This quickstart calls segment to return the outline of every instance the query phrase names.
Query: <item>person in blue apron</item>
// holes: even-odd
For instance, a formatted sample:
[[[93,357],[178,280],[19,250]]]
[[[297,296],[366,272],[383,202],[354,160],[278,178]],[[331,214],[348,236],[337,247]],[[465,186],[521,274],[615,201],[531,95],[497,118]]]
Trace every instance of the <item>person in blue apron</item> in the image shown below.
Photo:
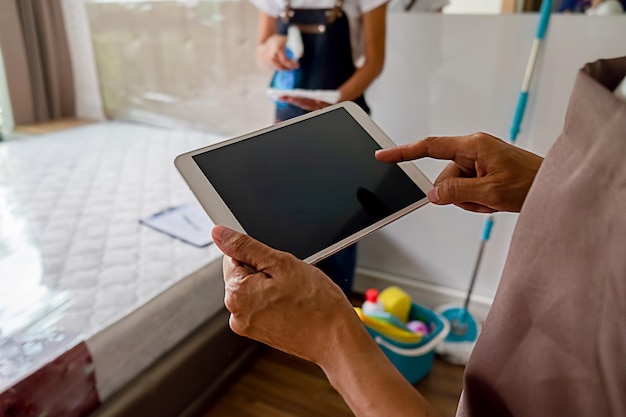
[[[292,77],[290,88],[313,90],[336,90],[339,94],[339,101],[353,101],[369,114],[370,110],[363,95],[365,90],[382,71],[384,60],[386,0],[251,0],[259,10],[259,43],[257,54],[259,66],[276,70],[273,80],[274,85],[277,77],[287,75]],[[356,246],[353,245],[318,263],[317,266],[339,285],[347,295],[351,293],[356,261]],[[277,104],[275,121],[280,122],[329,106],[328,102],[299,97],[282,97]],[[291,60],[287,54],[286,47],[288,29],[293,26],[297,27],[303,46],[303,53],[299,60]],[[363,61],[362,65],[357,65],[356,61]]]

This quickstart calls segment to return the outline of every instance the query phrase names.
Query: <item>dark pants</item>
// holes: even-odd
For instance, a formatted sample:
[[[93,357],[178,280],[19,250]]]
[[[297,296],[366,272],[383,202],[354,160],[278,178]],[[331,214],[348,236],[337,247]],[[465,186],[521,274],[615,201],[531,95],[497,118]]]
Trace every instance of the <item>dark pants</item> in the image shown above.
[[[347,296],[351,296],[356,262],[357,250],[356,243],[319,262],[316,266],[332,279],[342,290]]]

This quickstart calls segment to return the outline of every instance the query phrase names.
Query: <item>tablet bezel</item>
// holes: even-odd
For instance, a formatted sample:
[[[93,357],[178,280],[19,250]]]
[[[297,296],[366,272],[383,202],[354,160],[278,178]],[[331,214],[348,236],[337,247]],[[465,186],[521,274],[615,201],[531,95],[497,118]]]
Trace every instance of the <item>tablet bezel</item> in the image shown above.
[[[214,224],[227,226],[242,233],[247,234],[245,230],[236,218],[195,161],[194,156],[263,134],[341,108],[345,109],[382,149],[396,147],[396,145],[373,121],[359,106],[352,102],[343,102],[268,127],[212,145],[181,154],[174,161],[176,167],[203,208]],[[414,210],[424,205],[428,202],[427,194],[433,186],[429,179],[411,162],[402,162],[397,164],[420,189],[425,194],[424,198],[387,217],[312,255],[302,261],[309,263],[315,263],[356,242],[376,230],[392,222]]]

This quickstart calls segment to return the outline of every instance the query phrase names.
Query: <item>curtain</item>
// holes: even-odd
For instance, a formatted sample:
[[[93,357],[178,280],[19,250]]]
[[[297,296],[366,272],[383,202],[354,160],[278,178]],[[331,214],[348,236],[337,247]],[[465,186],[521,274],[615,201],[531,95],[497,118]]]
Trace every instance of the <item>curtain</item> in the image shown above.
[[[60,0],[0,0],[0,46],[3,51],[7,78],[13,111],[16,124],[28,124],[75,116],[73,77],[70,58],[61,9]]]
[[[88,17],[86,0],[60,0],[63,12],[65,30],[71,58],[75,95],[76,117],[80,119],[93,120],[105,120],[104,110],[95,58],[91,29]]]

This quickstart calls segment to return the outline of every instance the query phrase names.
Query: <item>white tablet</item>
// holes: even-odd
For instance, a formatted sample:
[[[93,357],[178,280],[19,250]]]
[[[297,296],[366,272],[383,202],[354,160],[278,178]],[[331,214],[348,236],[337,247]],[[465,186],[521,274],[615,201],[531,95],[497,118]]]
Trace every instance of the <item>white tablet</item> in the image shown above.
[[[289,252],[308,263],[314,263],[352,244],[370,233],[427,203],[427,192],[433,187],[425,175],[412,163],[388,164],[377,161],[373,153],[378,149],[396,146],[361,108],[350,102],[344,102],[275,125],[252,133],[180,155],[175,159],[175,165],[213,222],[245,233],[274,248]]]
[[[309,90],[303,89],[283,90],[270,87],[267,90],[267,94],[272,100],[277,101],[282,97],[291,97],[310,98],[308,99],[323,101],[332,104],[339,102],[340,94],[338,90]]]

